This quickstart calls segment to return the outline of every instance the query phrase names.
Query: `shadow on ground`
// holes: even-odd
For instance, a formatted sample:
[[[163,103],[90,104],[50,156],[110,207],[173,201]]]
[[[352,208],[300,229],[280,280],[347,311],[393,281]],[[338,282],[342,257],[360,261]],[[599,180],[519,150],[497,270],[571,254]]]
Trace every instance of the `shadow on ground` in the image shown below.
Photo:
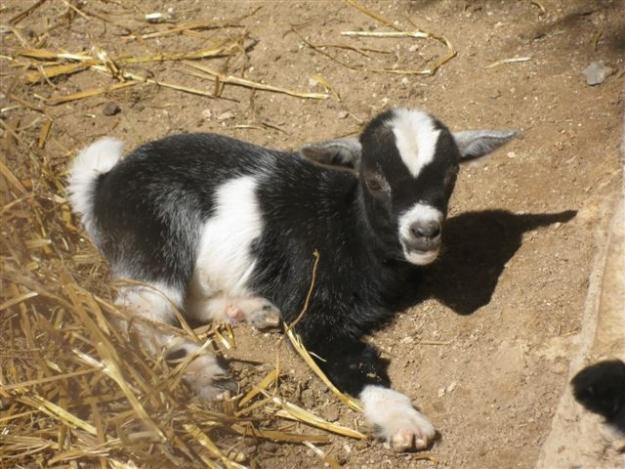
[[[413,298],[412,306],[416,301],[434,297],[460,315],[468,315],[490,302],[493,293],[506,264],[521,246],[524,233],[549,225],[567,222],[573,218],[577,212],[573,210],[546,214],[516,214],[502,210],[490,210],[464,213],[447,220],[445,228],[445,251],[438,262],[430,268],[423,284],[419,290],[419,298]]]

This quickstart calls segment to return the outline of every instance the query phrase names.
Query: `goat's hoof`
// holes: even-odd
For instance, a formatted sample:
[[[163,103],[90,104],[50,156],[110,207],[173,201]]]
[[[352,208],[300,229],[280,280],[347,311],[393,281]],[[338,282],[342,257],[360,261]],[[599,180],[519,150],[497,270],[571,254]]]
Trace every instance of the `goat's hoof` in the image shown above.
[[[388,443],[391,449],[398,452],[417,451],[426,449],[430,446],[431,438],[420,430],[416,430],[413,428],[406,428],[400,430],[390,437]]]
[[[391,449],[398,452],[413,451],[417,451],[427,449],[432,443],[436,435],[436,431],[426,417],[413,408],[407,411],[404,415],[400,416],[387,428],[385,434],[387,442]]]
[[[259,308],[249,313],[248,320],[253,327],[259,330],[275,329],[279,327],[281,319],[280,312],[277,307],[268,301],[264,301]]]
[[[218,400],[222,400],[230,393],[236,393],[237,389],[237,385],[228,372],[219,365],[215,357],[209,354],[201,354],[194,359],[187,367],[184,371],[183,378],[197,396],[201,399],[208,402]]]
[[[436,435],[436,432],[433,426],[426,417],[413,408],[407,411],[404,415],[398,417],[386,430],[386,435],[387,443],[391,449],[398,452],[415,451],[425,450],[431,445]]]
[[[373,426],[377,437],[385,441],[385,445],[395,451],[399,452],[421,450],[428,448],[432,443],[436,435],[436,431],[428,419],[413,407],[408,397],[396,391],[375,385],[365,387],[360,397],[364,407],[364,413],[366,417]]]

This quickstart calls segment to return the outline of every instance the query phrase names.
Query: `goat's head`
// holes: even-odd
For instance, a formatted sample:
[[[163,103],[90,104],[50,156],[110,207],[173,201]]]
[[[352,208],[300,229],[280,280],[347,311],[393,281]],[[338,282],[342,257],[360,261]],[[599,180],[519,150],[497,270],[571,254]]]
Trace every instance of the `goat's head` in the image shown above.
[[[427,265],[437,258],[441,246],[443,223],[447,215],[448,203],[453,191],[460,162],[485,156],[514,137],[515,131],[490,130],[466,131],[452,134],[445,125],[432,116],[419,110],[396,108],[380,114],[367,125],[359,139],[351,138],[309,145],[301,149],[304,155],[321,162],[352,167],[358,171],[368,220],[376,235],[396,255],[415,265]]]

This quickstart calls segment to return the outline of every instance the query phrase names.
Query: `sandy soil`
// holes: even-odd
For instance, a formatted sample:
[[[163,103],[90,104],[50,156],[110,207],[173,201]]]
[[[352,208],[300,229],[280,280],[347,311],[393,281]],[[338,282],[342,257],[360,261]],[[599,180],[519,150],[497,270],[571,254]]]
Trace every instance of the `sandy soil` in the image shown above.
[[[246,59],[229,62],[229,73],[296,90],[324,92],[313,77],[321,75],[340,97],[319,101],[226,86],[220,100],[144,85],[47,109],[55,122],[46,148],[50,167],[61,173],[77,150],[102,135],[115,135],[131,146],[176,132],[214,131],[276,148],[295,148],[303,143],[350,134],[372,116],[389,105],[418,106],[435,114],[454,129],[500,127],[521,129],[524,136],[482,163],[464,168],[455,193],[447,233],[447,249],[421,290],[424,301],[398,315],[396,322],[372,338],[389,359],[393,386],[409,395],[439,429],[441,438],[423,460],[420,454],[396,455],[375,442],[362,442],[336,437],[326,448],[348,467],[369,468],[427,467],[472,468],[533,468],[567,380],[569,361],[577,343],[593,252],[593,230],[610,195],[622,180],[617,149],[623,112],[625,57],[625,1],[459,1],[363,2],[372,9],[406,29],[418,28],[447,37],[459,54],[431,77],[373,72],[377,68],[416,69],[445,52],[435,41],[407,39],[351,39],[339,34],[349,30],[389,30],[376,21],[342,2],[215,2],[146,0],[122,2],[88,2],[85,11],[105,12],[122,24],[149,31],[155,28],[139,21],[144,14],[172,7],[176,20],[245,18],[235,23],[244,26],[253,42]],[[76,17],[69,28],[58,28],[45,46],[77,52],[97,45],[113,56],[196,49],[244,31],[236,27],[140,41],[127,39],[125,28],[89,18]],[[354,427],[363,419],[337,402],[284,344],[280,356],[300,403],[328,418]],[[318,467],[320,462],[301,446],[254,443],[253,457],[260,467]],[[255,333],[243,326],[237,328],[238,347],[233,357],[273,364],[280,335]],[[213,83],[187,74],[183,65],[166,62],[130,69],[149,70],[156,78],[212,91]],[[111,83],[105,75],[80,73],[54,81],[56,96]],[[588,87],[580,71],[599,59],[615,70],[600,86]],[[367,52],[367,56],[345,49],[324,48],[335,60],[307,46],[298,34],[315,44],[342,44],[384,50],[390,53]],[[67,8],[62,2],[52,2],[35,12],[34,28],[44,28],[44,15],[52,18]],[[255,380],[261,366],[234,364],[244,380]],[[85,286],[94,288],[107,277],[105,266],[93,270]],[[23,1],[8,2],[7,17],[22,9]],[[103,111],[110,101],[120,106],[118,114],[106,115]],[[528,60],[487,67],[500,60],[520,57]],[[224,58],[205,62],[216,69],[226,66]],[[50,94],[50,86],[40,84],[42,93]],[[2,108],[10,100],[3,93]],[[367,67],[358,71],[344,65]]]

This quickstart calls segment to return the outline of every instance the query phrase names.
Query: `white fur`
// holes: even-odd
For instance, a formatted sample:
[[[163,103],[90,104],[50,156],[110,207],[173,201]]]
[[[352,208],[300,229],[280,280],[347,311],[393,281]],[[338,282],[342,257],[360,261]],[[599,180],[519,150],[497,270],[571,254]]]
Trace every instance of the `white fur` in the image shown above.
[[[210,321],[227,321],[233,323],[246,320],[256,328],[261,330],[278,327],[280,319],[280,312],[277,307],[267,300],[261,297],[256,296],[248,297],[231,297],[219,294],[209,298],[188,297],[188,305],[185,311],[194,319],[203,323]]]
[[[135,285],[121,288],[115,302],[126,309],[130,314],[153,321],[172,325],[176,323],[175,308],[181,308],[182,295],[177,290],[171,289],[161,284],[149,284]],[[164,348],[168,348],[168,343],[172,338],[171,334],[164,333],[149,325],[149,323],[139,321],[131,324],[137,331],[147,350],[156,355]]]
[[[417,110],[400,108],[394,111],[394,117],[390,122],[395,138],[397,147],[402,160],[413,176],[417,177],[424,166],[431,162],[434,158],[437,142],[441,132],[440,130],[434,128],[434,122],[428,114]]]
[[[412,264],[421,266],[430,264],[435,261],[438,256],[440,250],[436,249],[423,253],[411,251],[409,252],[404,249],[404,255],[407,260]]]
[[[104,137],[82,150],[74,160],[69,173],[68,193],[70,202],[75,212],[79,214],[83,225],[89,234],[95,239],[96,233],[93,216],[93,196],[94,184],[98,176],[111,170],[122,157],[123,144],[120,140],[110,137]]]
[[[189,339],[163,331],[156,326],[144,321],[131,321],[127,324],[136,332],[144,347],[155,356],[181,351],[185,355],[198,354],[184,371],[183,378],[201,398],[208,400],[216,399],[223,391],[223,387],[215,383],[227,379],[227,374],[219,364],[214,356]],[[160,322],[172,325],[176,322],[175,308],[180,308],[182,303],[182,295],[179,291],[160,284],[147,284],[143,286],[134,286],[122,288],[116,301],[118,305],[125,307],[130,314],[156,322]]]
[[[394,390],[380,386],[372,385],[366,385],[359,397],[363,405],[363,412],[368,421],[377,427],[379,436],[383,438],[396,450],[406,450],[414,446],[417,449],[423,449],[427,447],[435,436],[435,429],[428,419],[413,407],[408,397]]]
[[[415,205],[401,215],[398,222],[399,228],[399,239],[410,239],[412,236],[410,229],[414,223],[421,222],[435,221],[439,223],[443,223],[443,213],[435,207],[417,202]],[[418,265],[426,265],[432,263],[437,257],[439,253],[439,249],[434,250],[423,253],[417,252],[410,252],[405,249],[402,244],[404,255],[409,262]]]
[[[255,260],[251,254],[251,243],[262,234],[263,222],[256,194],[257,180],[250,175],[230,180],[216,190],[214,214],[206,222],[202,230],[198,255],[191,287],[191,296],[199,300],[221,294],[237,297],[250,295],[245,286],[255,266]]]

